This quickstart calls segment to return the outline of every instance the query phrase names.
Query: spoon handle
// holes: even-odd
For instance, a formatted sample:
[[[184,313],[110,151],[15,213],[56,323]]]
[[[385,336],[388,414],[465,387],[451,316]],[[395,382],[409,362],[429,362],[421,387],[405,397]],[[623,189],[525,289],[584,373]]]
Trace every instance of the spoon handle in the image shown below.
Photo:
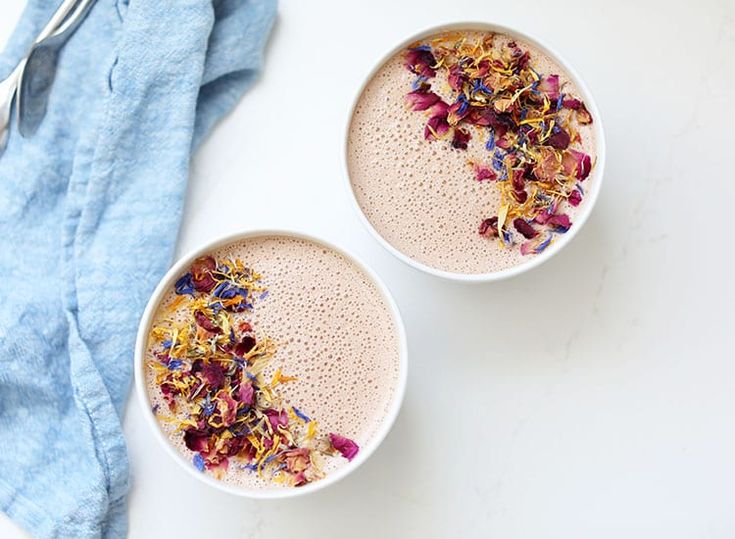
[[[30,50],[19,62],[8,77],[0,83],[0,157],[4,153],[7,143],[12,103],[17,91],[17,87]],[[46,25],[35,39],[34,44],[38,43],[53,34],[76,5],[79,0],[63,0]]]
[[[68,15],[80,0],[63,0],[59,7],[39,34],[34,43],[38,43],[51,35],[57,31]]]
[[[96,0],[78,0],[78,3],[75,5],[74,10],[52,34],[53,38],[62,38],[64,41],[69,38],[84,19],[89,10]],[[36,44],[40,43],[40,39]],[[47,36],[45,39],[52,36]]]

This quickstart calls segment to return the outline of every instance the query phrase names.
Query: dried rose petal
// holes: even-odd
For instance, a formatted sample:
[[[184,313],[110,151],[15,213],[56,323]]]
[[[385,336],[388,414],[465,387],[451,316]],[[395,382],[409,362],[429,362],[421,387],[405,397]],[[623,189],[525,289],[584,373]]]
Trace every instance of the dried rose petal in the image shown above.
[[[223,387],[225,380],[225,376],[224,371],[220,365],[214,361],[210,363],[203,363],[201,369],[202,375],[204,379],[212,388],[217,389]]]
[[[516,62],[516,66],[520,69],[525,69],[527,66],[530,59],[530,55],[529,51],[525,51],[517,58]]]
[[[447,117],[448,122],[452,125],[456,125],[462,120],[466,117],[469,112],[470,108],[468,102],[464,99],[459,99],[448,108]]]
[[[477,67],[475,75],[480,78],[484,77],[489,73],[491,65],[487,59],[483,59],[485,60],[481,60]]]
[[[406,101],[412,111],[420,111],[427,110],[441,99],[438,95],[432,92],[416,91],[408,93],[405,97]]]
[[[435,103],[428,111],[430,117],[440,116],[446,118],[448,114],[449,106],[448,104],[441,100]]]
[[[286,463],[286,469],[291,473],[297,474],[307,469],[310,464],[310,456],[308,448],[300,448],[284,452],[284,455]]]
[[[512,181],[511,181],[514,191],[520,191],[524,190],[525,186],[524,175],[524,171],[519,169],[513,169],[512,172]]]
[[[591,169],[591,161],[590,156],[582,152],[572,149],[567,149],[562,156],[562,166],[566,175],[573,176],[582,181],[588,177]]]
[[[424,135],[426,140],[434,140],[443,137],[448,131],[450,127],[445,116],[432,116],[428,121],[426,125]]]
[[[405,66],[412,72],[420,76],[427,78],[432,78],[437,74],[433,67],[436,63],[435,57],[428,46],[421,46],[413,48],[407,50],[405,57]]]
[[[499,235],[497,226],[498,220],[498,216],[493,216],[495,217],[484,219],[481,223],[478,231],[480,235],[488,235],[492,237],[496,237]]]
[[[459,92],[462,91],[464,84],[468,81],[467,77],[462,70],[459,64],[455,64],[449,69],[448,78],[448,83],[452,89]]]
[[[498,113],[504,113],[512,111],[514,107],[514,101],[510,98],[500,98],[502,99],[497,99],[493,102],[493,106]]]
[[[256,340],[254,337],[245,335],[241,340],[233,349],[234,354],[239,357],[243,357],[254,348],[256,344]]]
[[[247,406],[252,406],[254,402],[254,390],[253,386],[251,382],[248,381],[241,384],[239,390],[238,395],[240,402]]]
[[[227,427],[231,425],[235,422],[237,415],[237,410],[238,404],[226,390],[220,390],[217,394],[217,408],[221,415],[223,425]]]
[[[582,199],[582,195],[580,191],[576,189],[570,193],[570,194],[567,200],[572,206],[576,207],[580,204]]]
[[[216,262],[214,258],[210,256],[203,256],[194,260],[191,267],[192,282],[195,289],[200,292],[210,292],[214,287],[216,282],[212,276],[212,271],[216,270]]]
[[[559,76],[555,74],[547,76],[541,79],[538,85],[537,89],[542,92],[546,94],[549,99],[553,102],[558,100],[560,93],[560,89]]]
[[[562,107],[573,110],[577,110],[583,105],[581,100],[568,96],[564,96],[562,103]]]
[[[212,333],[219,334],[223,331],[208,317],[201,311],[194,311],[194,317],[197,324],[204,329]]]
[[[561,169],[561,165],[558,160],[556,152],[546,147],[541,147],[540,150],[541,159],[537,163],[533,170],[534,173],[539,180],[550,182],[554,181],[554,180]]]
[[[527,201],[528,195],[526,191],[519,191],[515,190],[511,192],[511,194],[516,201],[520,204],[522,204],[526,202]]]
[[[517,218],[513,220],[513,224],[517,231],[527,239],[531,239],[537,236],[538,233],[528,222],[521,218]]]
[[[455,128],[452,141],[452,146],[453,148],[466,150],[471,136],[469,132],[460,128]]]
[[[498,138],[496,142],[497,146],[503,149],[507,149],[511,147],[512,145],[511,141],[506,137],[508,136],[503,136],[499,138]]]
[[[490,180],[495,180],[497,177],[497,173],[489,167],[477,163],[473,165],[475,170],[475,176],[477,181]]]
[[[350,461],[358,454],[359,446],[353,441],[338,434],[330,433],[329,438],[332,445],[335,449],[341,453],[343,457]]]
[[[186,447],[192,451],[199,452],[208,452],[209,438],[209,433],[207,432],[192,428],[188,428],[184,433],[183,437]]]
[[[223,471],[227,471],[229,463],[229,459],[227,457],[215,458],[207,461],[206,466],[207,470],[212,471],[220,470]]]
[[[278,411],[271,409],[264,412],[268,418],[271,425],[274,431],[277,431],[279,426],[287,427],[288,423],[288,414],[284,410]]]
[[[556,128],[552,134],[547,140],[547,144],[552,147],[560,150],[564,150],[569,146],[570,142],[570,136],[568,132],[561,128]]]
[[[576,111],[576,115],[578,123],[582,125],[586,125],[591,124],[593,120],[591,115],[584,104],[582,103],[580,108]]]
[[[547,221],[547,224],[564,228],[568,229],[571,225],[571,222],[569,216],[565,214],[551,215]]]
[[[574,98],[567,98],[565,97],[562,102],[562,107],[576,111],[577,116],[577,120],[580,124],[585,125],[592,123],[592,117],[585,105],[581,100]]]
[[[489,126],[493,128],[496,137],[502,137],[510,130],[515,129],[515,123],[510,115],[506,114],[500,114],[491,108],[487,107],[483,108],[471,106],[466,119],[470,123],[480,126]]]

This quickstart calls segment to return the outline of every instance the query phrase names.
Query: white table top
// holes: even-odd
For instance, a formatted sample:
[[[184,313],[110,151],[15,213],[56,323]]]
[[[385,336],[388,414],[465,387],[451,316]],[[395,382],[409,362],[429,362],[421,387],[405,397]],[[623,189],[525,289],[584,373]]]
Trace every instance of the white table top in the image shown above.
[[[409,339],[410,371],[405,404],[392,432],[370,461],[343,482],[309,497],[286,501],[250,501],[215,492],[187,475],[152,440],[136,399],[130,399],[125,422],[133,475],[130,509],[130,537],[232,538],[363,537],[635,538],[735,537],[735,356],[732,306],[735,301],[729,228],[735,192],[731,155],[735,69],[735,3],[723,0],[639,0],[635,2],[436,0],[350,2],[283,0],[263,77],[196,155],[178,254],[226,232],[268,226],[301,229],[327,238],[357,253],[384,277],[402,310]],[[441,281],[405,266],[377,244],[354,214],[342,185],[341,157],[345,116],[357,86],[378,57],[417,29],[443,22],[474,19],[509,23],[543,38],[568,58],[585,79],[603,111],[608,143],[606,182],[591,219],[570,246],[544,266],[513,280],[485,286],[468,286]],[[23,5],[18,0],[0,6],[0,39],[6,40]],[[0,517],[0,537],[26,536],[4,517]],[[242,198],[268,201],[239,212]],[[182,518],[167,504],[174,498],[181,502]]]

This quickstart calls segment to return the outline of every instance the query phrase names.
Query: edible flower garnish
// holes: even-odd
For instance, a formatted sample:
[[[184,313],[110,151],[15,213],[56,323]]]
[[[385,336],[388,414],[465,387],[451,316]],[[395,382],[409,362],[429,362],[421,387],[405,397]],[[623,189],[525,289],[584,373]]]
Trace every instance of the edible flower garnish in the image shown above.
[[[503,247],[519,245],[522,254],[538,254],[554,241],[555,235],[566,233],[573,224],[564,210],[579,205],[584,195],[580,183],[588,177],[593,167],[592,158],[581,150],[580,127],[594,121],[582,100],[568,93],[558,74],[544,74],[535,69],[532,55],[514,41],[500,40],[494,33],[470,34],[463,32],[449,32],[415,44],[405,52],[405,67],[419,77],[406,97],[409,109],[427,115],[423,137],[428,141],[444,140],[457,151],[465,151],[474,139],[487,150],[486,162],[469,161],[477,181],[489,181],[500,191],[500,201],[497,215],[484,218],[477,229],[480,235],[497,238]]]
[[[175,290],[178,297],[169,307],[171,316],[152,329],[155,344],[147,364],[169,409],[168,415],[155,406],[153,411],[161,421],[173,426],[193,455],[191,462],[200,472],[208,471],[221,478],[231,466],[257,474],[286,486],[300,486],[324,477],[324,457],[353,459],[360,449],[354,441],[335,433],[319,434],[315,420],[294,406],[288,405],[280,394],[280,385],[297,382],[297,378],[278,369],[267,378],[266,371],[276,351],[276,344],[266,336],[258,336],[248,317],[260,301],[267,299],[267,291],[259,274],[247,267],[238,259],[217,259],[207,256],[195,259],[188,272],[176,281]]]

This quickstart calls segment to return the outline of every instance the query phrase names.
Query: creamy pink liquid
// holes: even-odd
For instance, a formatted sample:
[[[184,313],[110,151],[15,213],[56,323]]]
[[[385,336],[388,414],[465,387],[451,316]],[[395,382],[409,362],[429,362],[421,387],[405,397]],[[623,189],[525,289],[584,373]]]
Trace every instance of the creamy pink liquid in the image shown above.
[[[377,434],[396,397],[396,388],[400,374],[398,333],[392,311],[379,290],[364,272],[340,254],[314,242],[283,236],[272,236],[244,240],[211,253],[215,258],[236,257],[263,275],[262,282],[269,288],[268,298],[256,302],[254,311],[247,317],[259,338],[266,335],[275,341],[278,349],[265,376],[268,380],[279,366],[285,375],[297,376],[298,380],[278,387],[286,405],[293,405],[318,422],[320,433],[335,432],[351,438],[362,448]],[[262,479],[250,471],[239,469],[236,458],[222,480],[248,488],[286,488]],[[164,415],[170,415],[150,368],[146,368],[146,379],[150,403]],[[189,464],[194,454],[184,446],[181,434],[173,434],[173,428],[162,421],[161,428]],[[155,326],[171,314],[168,306],[177,297],[172,289],[162,302],[156,315]],[[341,457],[327,457],[326,468],[327,473],[348,462]],[[155,343],[151,338],[146,360],[151,359]]]
[[[396,249],[413,259],[428,266],[450,272],[466,274],[491,273],[522,264],[536,255],[521,255],[518,248],[508,248],[477,233],[479,222],[498,213],[499,193],[493,182],[477,182],[468,161],[487,162],[489,153],[484,147],[488,135],[474,127],[467,150],[454,149],[444,141],[429,142],[424,139],[424,128],[427,118],[423,113],[410,111],[405,104],[405,98],[416,76],[404,67],[404,51],[386,61],[367,84],[355,107],[349,131],[347,152],[349,176],[358,204],[376,231]],[[580,96],[566,72],[549,57],[523,40],[514,39],[521,49],[530,51],[530,65],[542,75],[559,74],[563,93]],[[595,158],[593,130],[591,126],[577,126],[583,142],[574,146]],[[431,89],[446,99],[451,91],[441,70]],[[565,205],[562,209],[573,219],[586,203],[584,199],[578,208]],[[494,45],[501,48],[511,39],[506,36],[496,35]],[[467,39],[475,39],[481,33],[466,31]],[[424,44],[437,35],[421,40]],[[588,190],[590,179],[584,185]]]

